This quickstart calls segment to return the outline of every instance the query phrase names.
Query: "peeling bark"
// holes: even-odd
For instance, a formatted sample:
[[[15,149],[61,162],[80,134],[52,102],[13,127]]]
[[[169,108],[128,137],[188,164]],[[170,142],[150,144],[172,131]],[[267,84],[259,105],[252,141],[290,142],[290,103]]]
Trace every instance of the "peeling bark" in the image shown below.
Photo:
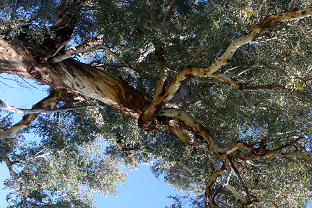
[[[125,115],[138,118],[144,109],[149,105],[150,101],[144,94],[139,92],[126,82],[104,71],[101,71],[96,68],[86,64],[81,63],[72,59],[67,59],[57,64],[39,63],[33,57],[40,54],[33,54],[24,46],[22,40],[6,41],[0,38],[0,56],[1,72],[14,74],[37,81],[55,88],[64,88],[73,90],[87,96],[101,101],[123,112]],[[37,53],[43,50],[32,44],[32,51],[37,51]],[[46,53],[40,55],[44,57]]]

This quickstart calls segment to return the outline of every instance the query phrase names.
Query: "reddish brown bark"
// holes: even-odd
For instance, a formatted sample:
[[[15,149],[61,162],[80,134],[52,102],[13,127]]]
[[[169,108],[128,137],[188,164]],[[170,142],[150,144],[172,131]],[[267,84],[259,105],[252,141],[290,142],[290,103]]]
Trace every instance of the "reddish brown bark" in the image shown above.
[[[34,43],[28,42],[18,38],[14,40],[5,40],[0,37],[0,72],[14,74],[37,81],[55,88],[64,88],[76,91],[85,96],[100,100],[123,112],[125,115],[137,118],[143,112],[150,102],[147,96],[140,92],[124,81],[106,72],[86,64],[84,64],[72,59],[68,59],[56,64],[49,63],[49,59],[46,63],[40,63],[38,58],[46,56],[49,52],[44,46],[42,47],[38,46]]]

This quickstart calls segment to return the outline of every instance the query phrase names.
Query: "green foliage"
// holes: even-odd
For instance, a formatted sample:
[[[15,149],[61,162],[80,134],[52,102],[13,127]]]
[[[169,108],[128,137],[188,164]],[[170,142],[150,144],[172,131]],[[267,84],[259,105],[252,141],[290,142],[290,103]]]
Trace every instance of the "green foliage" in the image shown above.
[[[7,196],[7,200],[12,207],[32,207],[36,206],[53,207],[96,207],[93,198],[93,192],[97,192],[103,195],[113,194],[117,196],[116,184],[125,182],[127,175],[121,168],[119,161],[103,154],[104,146],[100,135],[87,138],[83,138],[84,134],[74,135],[65,134],[57,136],[53,135],[53,127],[48,134],[44,128],[41,133],[47,133],[40,141],[36,142],[23,140],[20,136],[12,138],[2,138],[1,143],[1,147],[6,147],[6,151],[1,151],[2,163],[5,157],[9,160],[14,168],[9,177],[5,182],[5,188],[12,189],[11,193]],[[68,123],[64,128],[61,127],[55,128],[59,131],[72,130],[73,127],[83,129],[84,126],[74,127],[72,123]],[[2,125],[8,125],[8,117],[2,120]],[[56,127],[59,123],[53,124],[53,118],[48,122]],[[37,120],[43,124],[42,120],[45,116],[42,117]],[[88,129],[89,133],[95,130]],[[52,142],[53,138],[58,141]],[[15,141],[14,145],[11,141]]]

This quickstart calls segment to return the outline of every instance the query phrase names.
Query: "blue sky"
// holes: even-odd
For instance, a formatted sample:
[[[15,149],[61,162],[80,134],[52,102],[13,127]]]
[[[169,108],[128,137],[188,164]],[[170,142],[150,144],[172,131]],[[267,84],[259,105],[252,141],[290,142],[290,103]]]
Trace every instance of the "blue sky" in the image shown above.
[[[111,195],[107,197],[95,194],[95,199],[99,208],[122,208],[126,207],[133,208],[163,208],[172,204],[173,200],[165,197],[171,195],[181,195],[184,193],[177,192],[171,187],[167,185],[161,177],[158,179],[153,175],[148,166],[141,166],[139,170],[129,172],[129,176],[124,185],[119,185],[118,188],[119,192],[118,197]],[[47,95],[42,86],[35,85],[39,89],[29,88],[22,87],[13,82],[0,78],[0,81],[4,81],[8,86],[6,86],[2,83],[0,83],[0,99],[8,103],[13,106],[23,108],[31,108],[31,106],[39,101]],[[7,203],[5,198],[8,192],[8,191],[3,190],[3,181],[9,176],[9,172],[5,165],[0,163],[0,169],[1,167],[0,176],[0,207],[6,207]],[[15,122],[19,121],[23,115],[18,113],[15,117]],[[27,85],[22,79],[19,79],[20,84]],[[5,75],[1,74],[0,77],[8,77]],[[312,208],[312,202],[308,207]]]

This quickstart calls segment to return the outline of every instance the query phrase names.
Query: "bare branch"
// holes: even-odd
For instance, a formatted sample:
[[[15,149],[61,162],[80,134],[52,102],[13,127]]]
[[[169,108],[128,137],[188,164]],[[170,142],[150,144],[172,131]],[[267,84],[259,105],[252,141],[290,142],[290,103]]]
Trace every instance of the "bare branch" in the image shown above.
[[[213,185],[216,181],[219,176],[223,175],[226,170],[226,166],[224,163],[223,165],[219,170],[215,171],[212,173],[206,186],[206,197],[208,197],[211,207],[213,208],[215,207],[214,202],[212,188]]]
[[[241,176],[239,171],[238,170],[235,166],[231,158],[228,157],[229,162],[231,165],[231,166],[235,172],[238,177],[238,178],[244,189],[247,195],[247,201],[250,202],[251,202],[251,197],[247,187],[244,182]]]
[[[130,65],[121,58],[111,51],[109,47],[104,45],[97,45],[97,46],[85,49],[82,49],[74,51],[70,53],[53,58],[52,57],[52,62],[55,63],[57,63],[69,58],[70,58],[74,55],[82,53],[88,53],[93,52],[97,50],[104,49],[111,55],[115,58],[120,61],[126,65]]]
[[[215,152],[220,153],[218,152],[223,152],[228,148],[224,148],[224,145],[222,144],[215,138],[199,123],[194,119],[187,113],[184,111],[177,109],[162,109],[159,113],[158,115],[160,116],[164,116],[182,120],[184,122],[190,127],[198,134],[204,138],[212,148]]]
[[[163,23],[168,22],[170,18],[171,13],[174,7],[175,1],[176,0],[172,0],[172,1],[169,7],[168,8],[168,9],[163,20]]]
[[[0,129],[0,137],[6,137],[11,136],[17,133],[18,131],[23,129],[30,125],[37,117],[40,114],[36,113],[31,113],[23,116],[23,119],[18,123],[14,125],[8,130],[4,131],[3,129]],[[61,100],[63,95],[69,93],[65,90],[56,90],[47,97],[38,102],[36,105],[34,105],[33,109],[39,109],[50,108],[54,106]]]
[[[176,163],[178,164],[184,169],[190,173],[192,174],[193,173],[182,161],[178,158],[173,157],[169,157],[169,160],[172,161],[178,162]]]
[[[225,52],[219,59],[215,61],[208,67],[196,67],[192,66],[190,67],[186,67],[179,72],[175,78],[171,83],[163,97],[163,102],[168,102],[174,95],[180,87],[182,83],[186,78],[196,76],[201,76],[205,77],[210,76],[214,73],[224,65],[228,63],[228,61],[240,46],[244,45],[251,42],[256,35],[257,34],[270,26],[284,21],[298,19],[312,15],[312,8],[301,11],[292,11],[284,13],[280,15],[274,15],[266,17],[263,21],[256,25],[251,29],[249,33],[233,41],[229,46]]]
[[[93,106],[80,106],[67,108],[49,109],[24,109],[18,108],[11,106],[4,102],[0,99],[0,108],[1,108],[7,111],[18,113],[52,113],[64,111],[67,111],[81,109],[89,107],[95,107]]]
[[[232,152],[239,158],[245,161],[252,161],[269,157],[286,157],[295,156],[299,156],[306,160],[311,161],[312,161],[312,157],[308,156],[301,152],[297,150],[285,153],[275,152],[271,152],[264,154],[258,154],[250,156],[247,156],[240,152],[236,150]]]
[[[151,21],[151,28],[153,26],[154,20],[153,13],[153,9],[155,1],[156,0],[153,0],[151,6],[150,7]]]
[[[42,62],[46,61],[50,58],[55,56],[62,48],[72,40],[72,38],[69,38],[69,39],[62,43],[53,54],[50,54],[42,59],[43,60],[39,60]]]
[[[216,72],[212,74],[211,75],[211,76],[223,82],[224,82],[228,83],[235,87],[239,89],[241,89],[241,85],[243,85],[232,78],[229,77],[223,74],[221,74]]]

